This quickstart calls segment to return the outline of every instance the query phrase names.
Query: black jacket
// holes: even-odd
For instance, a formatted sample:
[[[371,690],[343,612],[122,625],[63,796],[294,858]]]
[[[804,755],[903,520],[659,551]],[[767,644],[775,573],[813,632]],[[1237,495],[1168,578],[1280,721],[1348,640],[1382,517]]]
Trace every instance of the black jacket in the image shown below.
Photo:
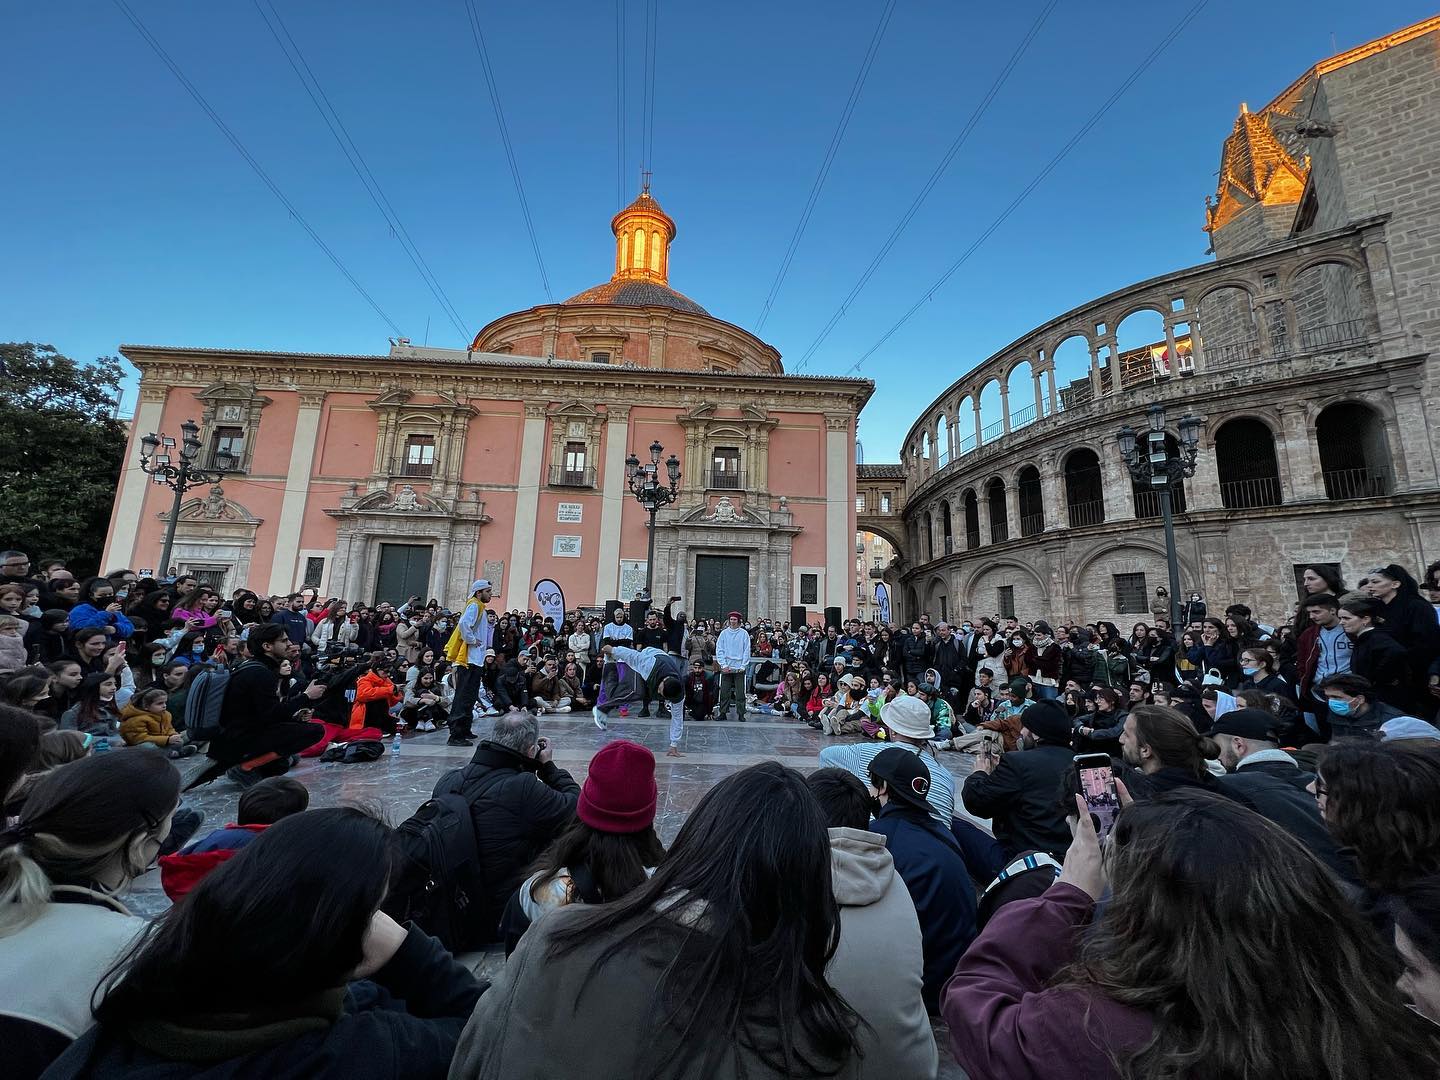
[[[221,714],[221,726],[226,740],[278,722],[288,721],[299,709],[307,706],[308,700],[302,692],[284,701],[280,699],[280,683],[277,664],[272,661],[258,659],[244,662],[232,671],[224,692]]]
[[[966,779],[961,793],[964,806],[971,814],[992,819],[993,832],[1009,860],[1026,851],[1043,850],[1062,861],[1072,838],[1061,808],[1060,787],[1073,762],[1073,753],[1068,746],[1043,743],[1032,749],[1003,754],[993,773],[974,772]]]
[[[911,679],[919,679],[930,662],[930,648],[924,637],[911,634],[907,632],[901,640],[901,652],[904,677]]]
[[[938,635],[931,648],[931,664],[940,674],[943,689],[965,690],[970,673],[963,641],[958,635],[952,633],[948,642]]]
[[[482,879],[486,882],[485,933],[492,940],[498,940],[498,920],[506,902],[524,878],[528,867],[574,818],[580,788],[571,775],[551,762],[538,765],[535,760],[487,739],[479,744],[469,765],[441,776],[434,790],[435,796],[458,792],[470,806]]]
[[[1367,679],[1371,682],[1379,699],[1402,710],[1411,710],[1416,703],[1411,670],[1406,650],[1387,629],[1376,627],[1353,639],[1350,666],[1350,671]]]
[[[370,980],[356,982],[323,998],[328,1009],[339,996],[339,1015],[274,1015],[256,1016],[251,1024],[228,1017],[212,1025],[201,1019],[157,1016],[133,1032],[94,1027],[77,1041],[44,1074],[51,1080],[102,1080],[143,1077],[147,1080],[180,1080],[193,1077],[218,1080],[264,1077],[270,1080],[312,1080],[391,1077],[404,1080],[446,1077],[458,1040],[485,986],[435,940],[412,926],[396,955]],[[174,1057],[164,1051],[171,1045],[178,1051]]]
[[[1406,652],[1411,674],[1418,682],[1440,654],[1440,623],[1437,619],[1435,608],[1420,596],[1397,596],[1383,608],[1383,627]]]
[[[1352,860],[1339,849],[1320,815],[1315,798],[1284,778],[1272,773],[1260,764],[1246,766],[1242,764],[1236,771],[1218,779],[1221,792],[1236,798],[1287,832],[1341,878],[1357,886],[1361,883]],[[1302,775],[1299,769],[1277,762],[1265,764],[1291,769],[1297,779]]]

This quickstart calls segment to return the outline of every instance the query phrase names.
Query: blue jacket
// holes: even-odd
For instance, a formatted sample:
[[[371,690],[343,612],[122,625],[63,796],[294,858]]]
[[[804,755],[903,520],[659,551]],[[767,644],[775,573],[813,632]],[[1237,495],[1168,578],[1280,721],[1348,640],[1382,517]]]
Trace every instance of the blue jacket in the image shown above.
[[[913,900],[921,928],[924,960],[922,998],[931,1014],[938,1012],[939,993],[957,966],[959,959],[976,935],[976,898],[971,876],[953,835],[924,811],[891,799],[871,823],[871,831],[884,835],[894,864]]]
[[[69,615],[69,623],[71,632],[94,626],[113,626],[116,630],[115,641],[126,640],[134,633],[134,626],[123,613],[110,612],[96,607],[88,603],[81,603],[72,608]]]
[[[293,643],[302,646],[306,643],[312,630],[312,624],[306,615],[302,612],[294,612],[287,608],[282,608],[273,612],[270,621],[284,626],[288,636]]]

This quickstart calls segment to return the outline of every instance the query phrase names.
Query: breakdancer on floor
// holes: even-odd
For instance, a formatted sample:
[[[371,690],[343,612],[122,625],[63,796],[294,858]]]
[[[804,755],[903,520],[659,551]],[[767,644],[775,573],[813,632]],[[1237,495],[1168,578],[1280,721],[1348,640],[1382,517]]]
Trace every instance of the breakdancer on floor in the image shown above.
[[[659,648],[649,647],[639,650],[626,646],[607,643],[601,647],[601,653],[609,660],[627,665],[645,681],[649,699],[664,701],[670,710],[669,748],[666,756],[673,757],[684,756],[679,749],[684,727],[685,668],[683,660]],[[604,731],[608,726],[606,713],[622,702],[607,698],[603,705],[598,703],[591,711],[597,727]]]

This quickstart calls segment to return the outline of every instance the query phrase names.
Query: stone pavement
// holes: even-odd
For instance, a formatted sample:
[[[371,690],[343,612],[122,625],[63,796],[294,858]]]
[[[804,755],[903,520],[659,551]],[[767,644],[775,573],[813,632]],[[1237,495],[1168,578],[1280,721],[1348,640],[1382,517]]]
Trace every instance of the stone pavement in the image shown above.
[[[760,761],[773,760],[806,772],[817,768],[817,756],[822,746],[859,739],[828,737],[798,721],[751,712],[746,722],[687,722],[681,758],[666,758],[668,719],[612,717],[607,732],[596,729],[588,712],[542,716],[539,731],[554,746],[554,761],[583,783],[590,759],[605,743],[621,737],[647,745],[656,755],[658,796],[656,828],[664,844],[671,844],[688,814],[710,787],[733,772]],[[474,750],[445,746],[445,732],[407,737],[399,756],[388,753],[378,762],[353,765],[322,763],[310,758],[289,773],[310,788],[312,808],[356,803],[373,808],[392,824],[399,824],[429,797],[439,776],[468,762]],[[186,794],[186,802],[206,812],[202,831],[233,821],[239,788],[223,778]],[[155,872],[139,880],[126,901],[135,912],[154,916],[169,907]],[[960,783],[972,769],[972,755],[942,753],[941,759]],[[941,1078],[963,1078],[963,1074],[949,1059],[943,1027],[936,1025],[942,1060]],[[483,974],[504,962],[501,956],[476,956],[473,966]],[[188,772],[203,769],[203,758],[179,762]],[[486,720],[477,721],[476,734],[483,736]]]

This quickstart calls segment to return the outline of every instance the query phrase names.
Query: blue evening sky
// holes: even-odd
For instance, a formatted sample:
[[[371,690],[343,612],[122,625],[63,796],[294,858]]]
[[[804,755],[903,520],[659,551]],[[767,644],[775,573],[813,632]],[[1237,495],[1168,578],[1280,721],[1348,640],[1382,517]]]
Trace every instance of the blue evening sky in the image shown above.
[[[0,339],[44,341],[79,359],[114,353],[120,342],[383,354],[391,331],[301,230],[109,0],[53,0],[5,6],[6,102],[0,125],[8,160],[0,175]],[[862,366],[879,386],[860,423],[868,461],[892,460],[918,409],[969,367],[1040,322],[1115,287],[1207,259],[1202,208],[1240,101],[1259,107],[1319,58],[1434,14],[1433,0],[1316,0],[1301,7],[1211,0],[1201,15],[962,269]],[[670,283],[721,317],[753,330],[883,6],[879,0],[659,1],[653,144],[654,192],[678,226]],[[546,301],[461,0],[272,0],[328,97],[470,333],[499,315]],[[762,336],[779,348],[792,371],[890,232],[1046,1],[985,5],[899,0],[849,128]],[[1190,0],[1060,3],[894,249],[805,368],[842,374],[908,310],[1184,14]],[[627,0],[627,150],[624,191],[617,191],[615,3],[602,0],[503,5],[476,0],[553,295],[559,301],[609,277],[614,254],[608,219],[638,189],[646,0]],[[467,343],[445,317],[341,153],[251,0],[127,0],[263,168],[405,335],[454,348]]]

